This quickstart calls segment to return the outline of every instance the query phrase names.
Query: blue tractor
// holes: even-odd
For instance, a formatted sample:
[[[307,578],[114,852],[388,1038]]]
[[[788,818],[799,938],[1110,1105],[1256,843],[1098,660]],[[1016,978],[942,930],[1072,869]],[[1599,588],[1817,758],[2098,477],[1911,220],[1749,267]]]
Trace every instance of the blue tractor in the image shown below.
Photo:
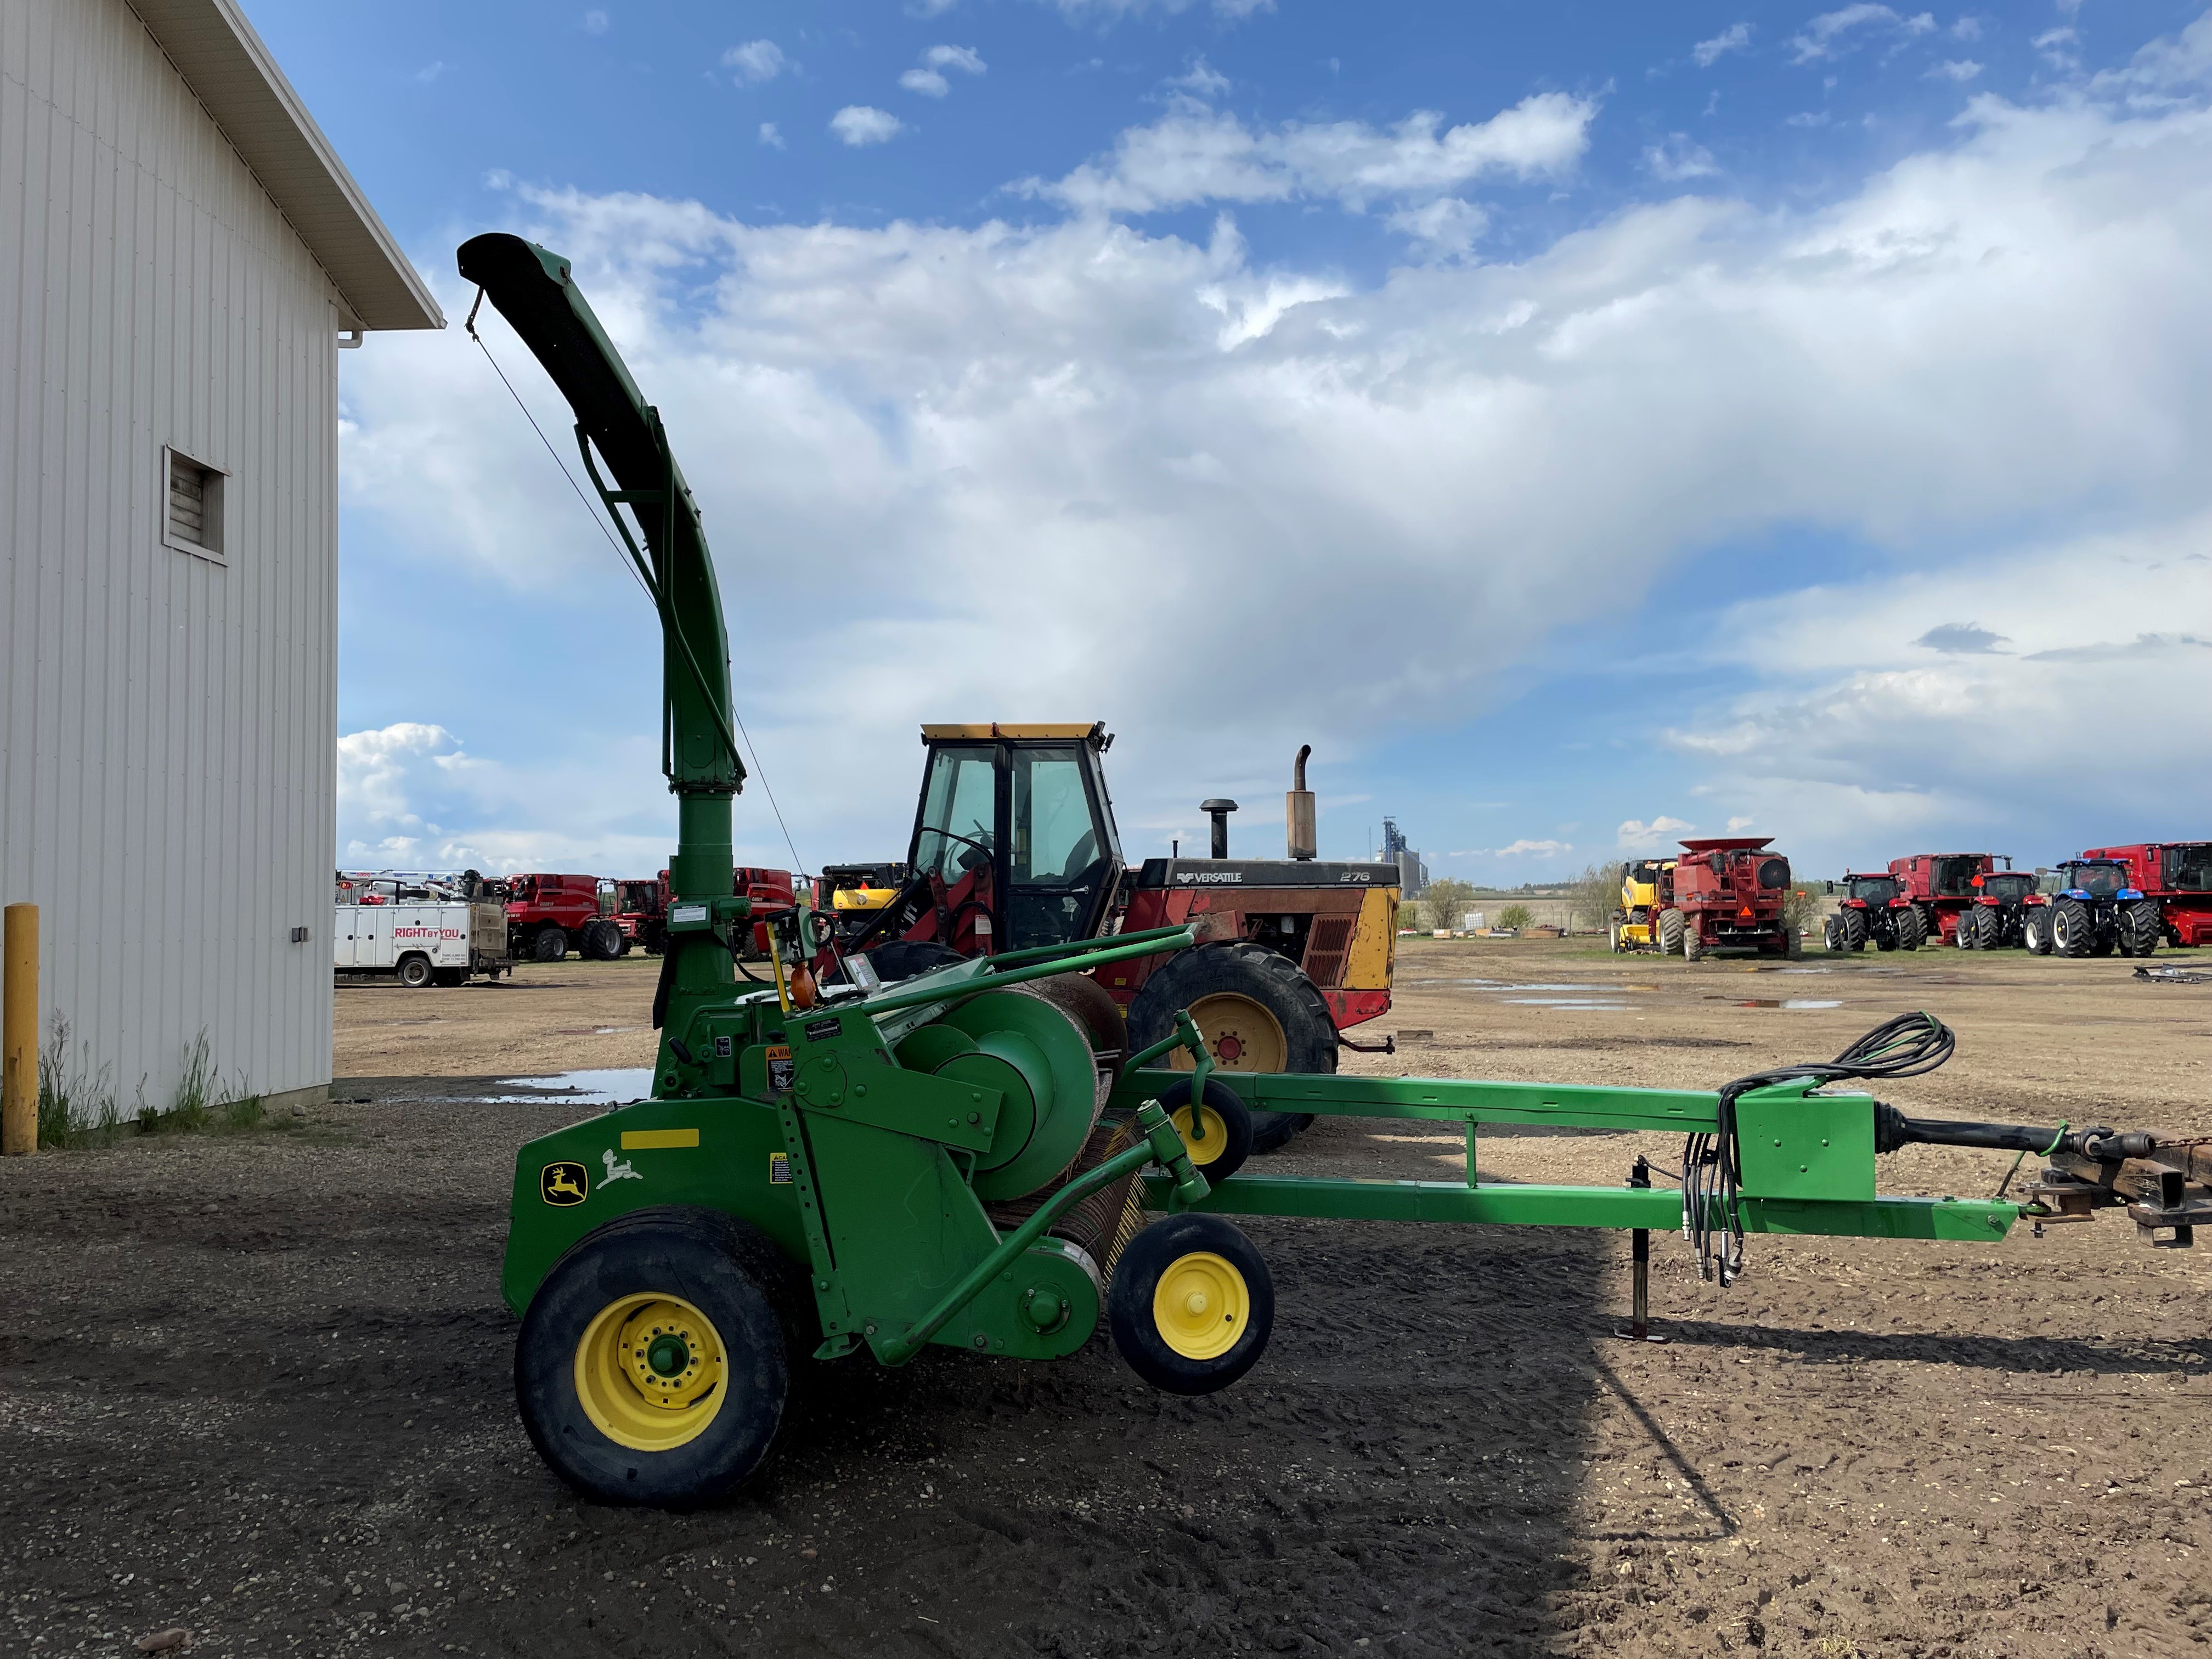
[[[2029,923],[2028,946],[2035,953],[2078,957],[2118,954],[2130,957],[2151,954],[2159,941],[2158,904],[2130,884],[2130,871],[2124,860],[2078,859],[2057,866],[2061,886],[2040,916]]]

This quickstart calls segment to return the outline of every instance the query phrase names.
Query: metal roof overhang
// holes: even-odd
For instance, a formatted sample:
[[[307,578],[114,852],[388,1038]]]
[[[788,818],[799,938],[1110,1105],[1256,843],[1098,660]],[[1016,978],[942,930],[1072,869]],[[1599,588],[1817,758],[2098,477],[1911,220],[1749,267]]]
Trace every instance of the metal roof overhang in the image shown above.
[[[339,290],[360,326],[370,330],[436,329],[446,322],[435,301],[234,0],[127,0],[156,42]]]

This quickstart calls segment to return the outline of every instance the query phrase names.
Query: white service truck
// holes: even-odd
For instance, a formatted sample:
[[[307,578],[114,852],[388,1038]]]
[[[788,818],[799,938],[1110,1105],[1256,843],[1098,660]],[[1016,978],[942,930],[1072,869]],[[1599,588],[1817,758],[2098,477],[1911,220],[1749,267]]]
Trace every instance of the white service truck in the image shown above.
[[[454,893],[357,875],[341,883],[339,902],[334,906],[334,967],[337,974],[389,973],[410,988],[461,985],[473,974],[511,973],[505,905],[497,898],[465,899]]]

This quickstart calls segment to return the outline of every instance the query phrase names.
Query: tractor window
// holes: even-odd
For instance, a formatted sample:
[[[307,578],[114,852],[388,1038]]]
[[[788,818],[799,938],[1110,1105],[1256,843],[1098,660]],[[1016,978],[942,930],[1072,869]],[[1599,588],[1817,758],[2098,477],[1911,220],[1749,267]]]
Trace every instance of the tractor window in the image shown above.
[[[2031,872],[1995,872],[1985,876],[1982,890],[1984,896],[1993,898],[2002,904],[2017,904],[2035,890],[2036,878]]]
[[[949,885],[958,881],[966,871],[990,860],[995,812],[993,750],[988,748],[957,749],[939,749],[933,757],[915,855],[916,868],[937,875]]]
[[[1069,942],[1086,935],[1116,856],[1096,813],[1079,751],[1072,749],[1021,749],[1014,751],[1011,802],[1012,846],[1009,927],[1014,948]]]
[[[1899,893],[1899,883],[1895,878],[1887,876],[1847,878],[1847,890],[1850,896],[1873,905],[1887,906]]]
[[[2118,866],[2098,865],[2075,866],[2067,872],[2071,887],[2085,891],[2093,898],[2101,899],[2113,897],[2125,884],[2125,872]]]
[[[2200,843],[2196,845],[2168,848],[2164,852],[2164,884],[2168,890],[2191,892],[2212,891],[2212,843]]]
[[[1078,879],[1098,857],[1099,843],[1079,763],[1075,750],[1017,750],[1012,777],[1012,880],[1016,884],[1066,884]]]

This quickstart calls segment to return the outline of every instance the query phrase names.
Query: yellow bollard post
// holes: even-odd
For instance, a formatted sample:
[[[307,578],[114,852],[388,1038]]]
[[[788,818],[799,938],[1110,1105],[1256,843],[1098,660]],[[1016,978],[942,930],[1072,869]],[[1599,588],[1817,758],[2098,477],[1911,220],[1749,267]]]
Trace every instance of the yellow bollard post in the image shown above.
[[[38,908],[34,903],[18,903],[4,907],[4,928],[0,928],[0,1155],[29,1154],[37,1152],[39,1081],[37,1047],[39,948]]]

